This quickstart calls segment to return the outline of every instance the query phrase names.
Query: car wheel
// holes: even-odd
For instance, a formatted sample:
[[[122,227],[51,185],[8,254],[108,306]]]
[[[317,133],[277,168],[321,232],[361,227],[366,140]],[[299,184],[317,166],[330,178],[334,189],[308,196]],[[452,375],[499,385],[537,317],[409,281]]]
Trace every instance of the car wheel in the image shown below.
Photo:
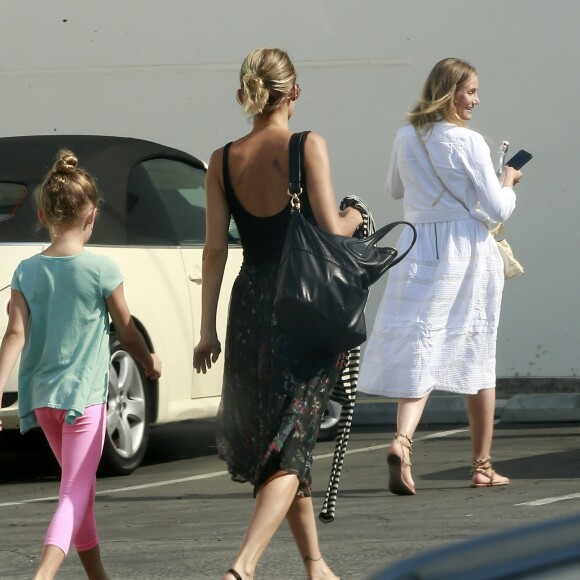
[[[148,382],[140,366],[122,346],[115,336],[111,333],[110,353],[109,389],[107,411],[107,424],[103,455],[99,473],[109,475],[127,475],[133,472],[140,464],[146,451],[149,440],[149,415]]]
[[[325,410],[322,420],[318,436],[318,440],[323,441],[328,441],[336,438],[339,424],[342,406],[340,404],[333,401],[329,401]]]

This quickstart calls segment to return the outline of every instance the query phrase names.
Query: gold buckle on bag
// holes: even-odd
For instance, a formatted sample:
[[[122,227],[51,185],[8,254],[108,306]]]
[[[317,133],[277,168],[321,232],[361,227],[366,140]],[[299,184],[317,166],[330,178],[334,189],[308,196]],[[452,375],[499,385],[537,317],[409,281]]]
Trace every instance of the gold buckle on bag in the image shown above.
[[[290,196],[291,200],[290,199],[291,209],[291,213],[294,213],[296,211],[300,212],[301,206],[301,205],[299,197],[302,193],[302,188],[297,192],[291,192],[289,189],[287,193]]]

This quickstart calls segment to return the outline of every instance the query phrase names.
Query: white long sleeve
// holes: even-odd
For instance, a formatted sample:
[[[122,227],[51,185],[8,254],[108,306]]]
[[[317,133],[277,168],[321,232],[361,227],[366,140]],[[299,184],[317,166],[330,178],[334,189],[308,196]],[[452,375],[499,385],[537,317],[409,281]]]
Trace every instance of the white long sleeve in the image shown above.
[[[395,138],[387,180],[386,188],[395,199],[404,197],[406,219],[416,223],[446,221],[465,218],[465,205],[474,218],[484,222],[488,218],[498,222],[507,220],[515,208],[515,194],[513,189],[501,186],[496,177],[488,146],[482,136],[474,131],[444,122],[439,122],[423,137],[431,159],[427,157],[411,125],[405,125],[399,129]],[[454,194],[441,195],[444,185]]]

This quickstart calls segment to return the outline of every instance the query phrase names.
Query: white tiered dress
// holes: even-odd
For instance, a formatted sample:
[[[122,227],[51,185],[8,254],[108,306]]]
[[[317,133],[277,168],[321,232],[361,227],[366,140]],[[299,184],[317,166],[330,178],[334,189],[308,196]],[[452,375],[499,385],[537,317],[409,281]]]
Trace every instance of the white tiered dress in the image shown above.
[[[432,161],[427,157],[411,125],[405,125],[396,134],[386,188],[395,199],[404,197],[404,218],[415,225],[418,235],[417,242],[408,256],[390,271],[387,284],[361,364],[358,387],[361,392],[399,398],[420,398],[434,389],[463,394],[474,394],[482,389],[495,387],[496,343],[504,279],[503,263],[496,244],[483,221],[506,221],[515,207],[515,194],[511,188],[501,187],[496,177],[488,146],[477,132],[440,121],[423,137]],[[406,248],[411,241],[411,233],[407,227],[396,246]]]

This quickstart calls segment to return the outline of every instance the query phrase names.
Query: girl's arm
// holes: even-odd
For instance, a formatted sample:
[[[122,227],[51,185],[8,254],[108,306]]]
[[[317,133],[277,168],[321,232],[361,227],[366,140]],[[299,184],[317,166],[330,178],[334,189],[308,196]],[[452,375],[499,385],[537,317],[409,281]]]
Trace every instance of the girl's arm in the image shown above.
[[[350,207],[343,211],[337,211],[337,204],[331,178],[329,157],[325,140],[318,134],[311,132],[306,139],[304,153],[308,196],[317,224],[320,228],[332,233],[350,237],[362,222],[362,214],[354,208]]]
[[[0,348],[0,401],[9,377],[16,363],[24,345],[26,332],[30,315],[28,305],[22,293],[13,289],[11,293],[9,318],[7,327]],[[2,422],[0,418],[0,430],[2,430]]]
[[[202,277],[202,306],[200,339],[194,350],[193,365],[197,372],[206,373],[217,360],[221,351],[221,345],[217,335],[216,322],[218,302],[228,253],[228,241],[227,237],[231,215],[225,196],[224,188],[219,175],[219,169],[222,165],[223,153],[223,148],[214,152],[211,157],[206,178],[206,239],[203,252]]]
[[[107,308],[112,320],[115,331],[120,341],[126,350],[144,367],[146,376],[153,379],[159,378],[161,374],[161,362],[158,356],[150,351],[141,333],[136,326],[131,316],[124,294],[123,284],[121,283],[113,292],[106,301]]]

